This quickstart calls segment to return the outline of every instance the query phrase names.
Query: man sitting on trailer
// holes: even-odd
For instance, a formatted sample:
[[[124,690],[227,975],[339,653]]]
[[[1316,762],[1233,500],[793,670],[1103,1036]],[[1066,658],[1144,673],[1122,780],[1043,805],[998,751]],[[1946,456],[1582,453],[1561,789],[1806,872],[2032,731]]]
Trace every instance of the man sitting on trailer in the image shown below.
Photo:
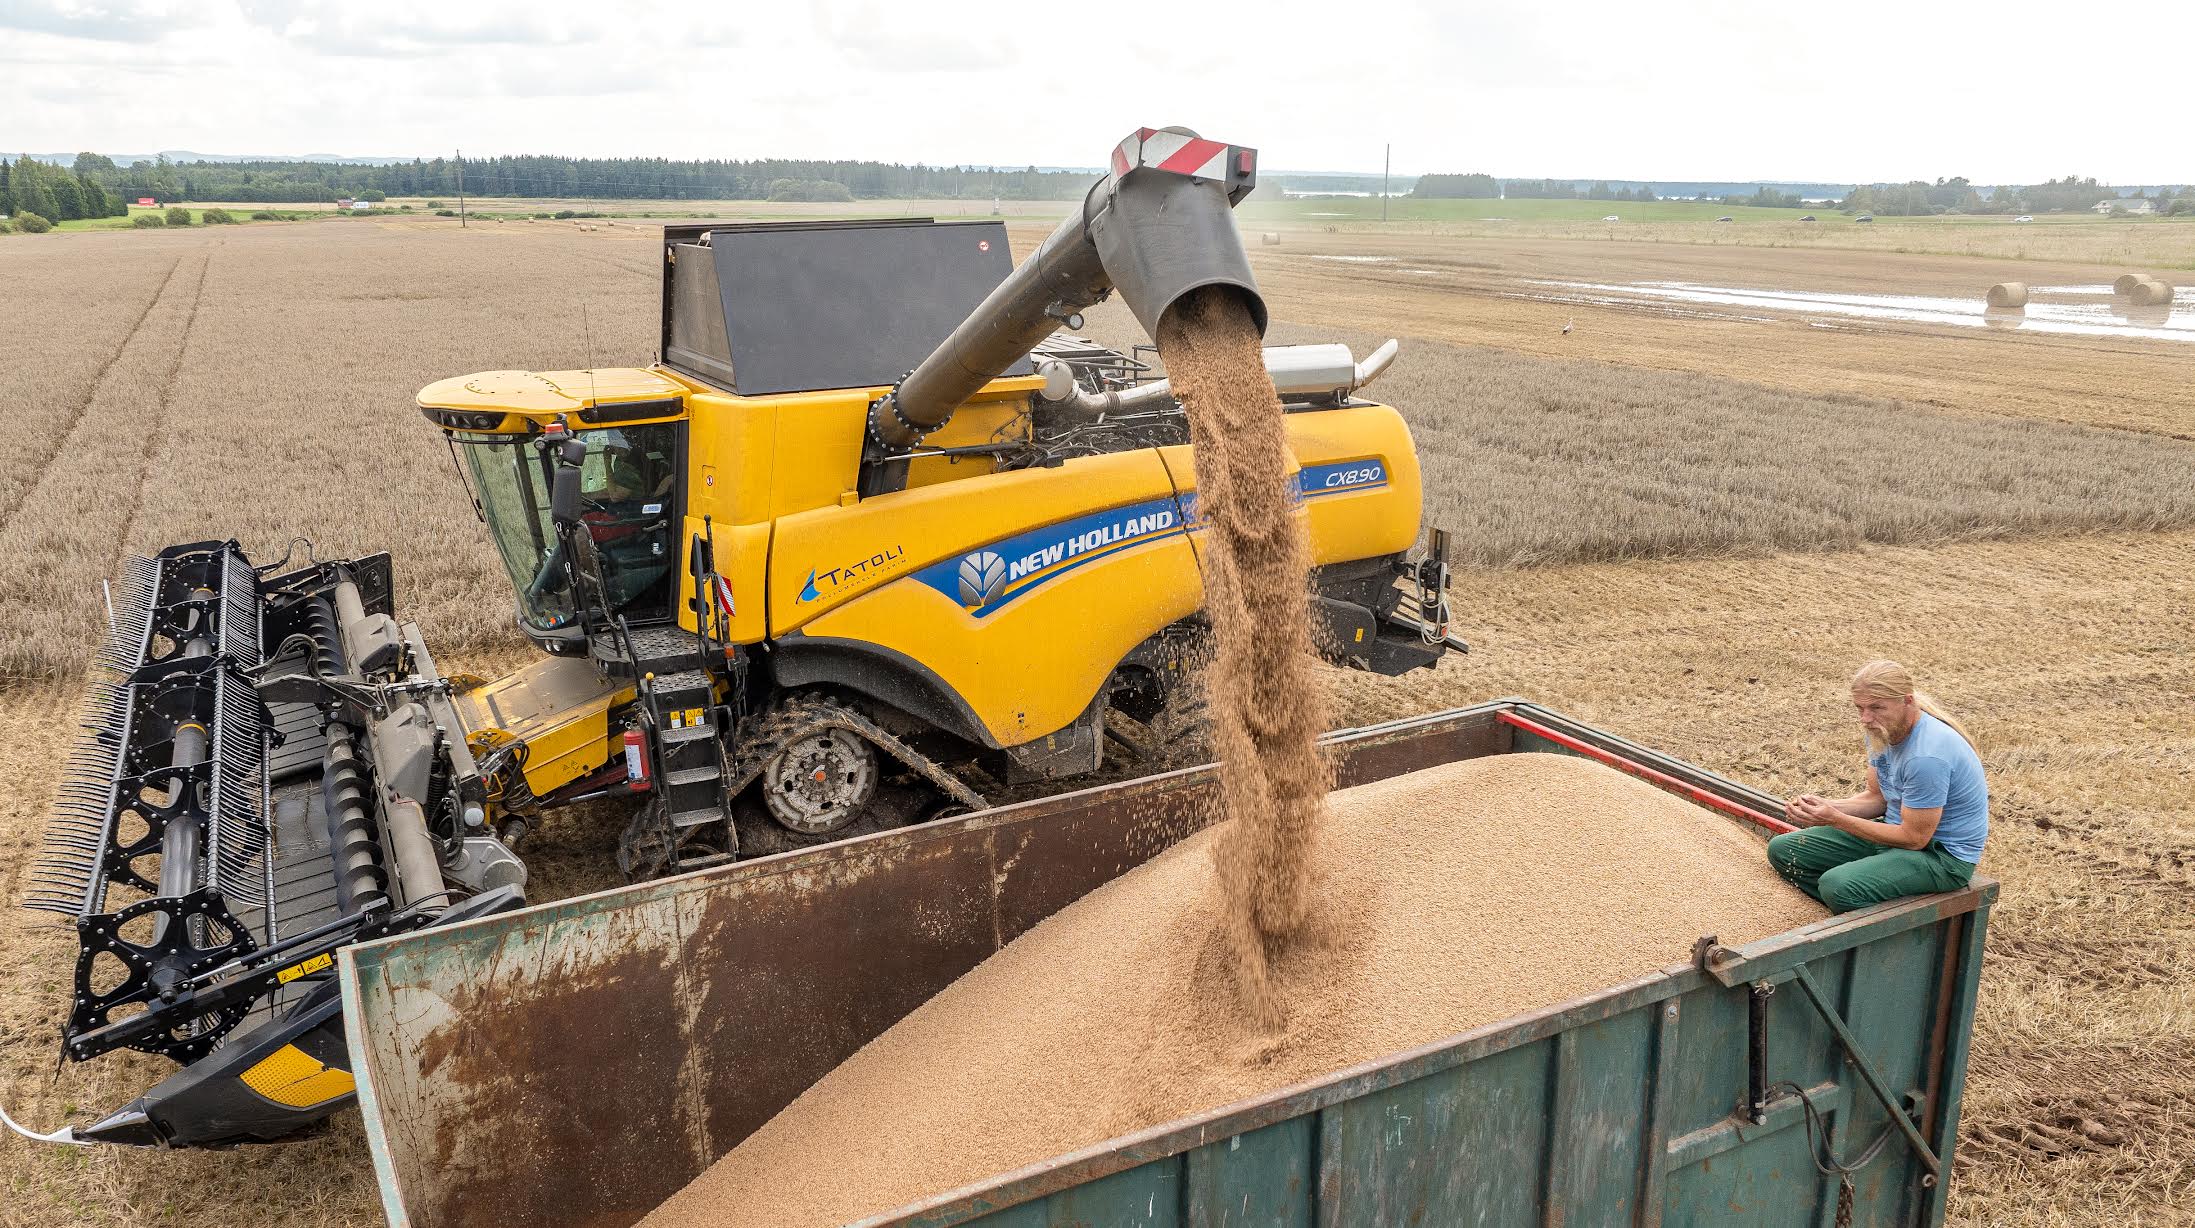
[[[1786,803],[1787,818],[1802,829],[1777,835],[1768,844],[1768,860],[1782,876],[1839,914],[1905,896],[1958,889],[1969,881],[1980,858],[1988,830],[1988,794],[1982,764],[1966,731],[1928,695],[1915,690],[1910,674],[1896,662],[1878,659],[1862,667],[1852,680],[1852,695],[1868,744],[1867,786],[1856,796],[1832,800],[1806,793]]]

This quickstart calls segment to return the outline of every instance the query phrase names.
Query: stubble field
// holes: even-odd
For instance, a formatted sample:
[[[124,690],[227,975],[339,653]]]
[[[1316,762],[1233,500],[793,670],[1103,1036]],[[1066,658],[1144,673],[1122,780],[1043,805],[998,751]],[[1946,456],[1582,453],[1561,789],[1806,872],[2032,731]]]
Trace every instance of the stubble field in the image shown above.
[[[1403,359],[1377,391],[1410,416],[1426,463],[1428,523],[1456,529],[1465,559],[1454,601],[1474,654],[1404,682],[1329,674],[1337,716],[1353,724],[1522,693],[1772,790],[1846,789],[1861,765],[1840,682],[1865,657],[1900,656],[1973,726],[1993,775],[1997,822],[1985,869],[2006,883],[1992,929],[1953,1208],[1962,1224],[2183,1223],[2195,1179],[2195,821],[2183,803],[2195,779],[2195,455],[2194,346],[1886,327],[1828,331],[1794,318],[1712,322],[1516,297],[1521,279],[1673,275],[1809,287],[1933,288],[1999,279],[2002,259],[1313,230],[1252,250],[1282,340],[1405,338]],[[13,901],[44,823],[83,659],[105,616],[98,585],[125,552],[234,535],[264,562],[304,535],[323,555],[394,551],[400,602],[451,665],[493,668],[513,660],[508,590],[437,436],[409,404],[421,383],[468,370],[647,363],[655,336],[655,247],[648,229],[349,220],[207,233],[86,234],[0,244],[0,393],[10,407],[14,461],[0,473],[0,725],[9,785],[0,795],[0,897]],[[58,1151],[0,1140],[0,1223],[362,1224],[377,1221],[355,1114],[297,1145],[212,1155]],[[160,1076],[162,1063],[111,1058],[54,1073],[54,1026],[75,944],[45,916],[10,908],[0,915],[0,1105],[37,1124],[87,1120]],[[539,832],[530,853],[551,892],[602,886],[609,834],[577,818]],[[1313,256],[1406,254],[1429,278]],[[1109,305],[1092,329],[1125,343],[1134,325]],[[2045,269],[2049,276],[2109,281],[2108,265]],[[1015,223],[1022,251],[1047,227]]]

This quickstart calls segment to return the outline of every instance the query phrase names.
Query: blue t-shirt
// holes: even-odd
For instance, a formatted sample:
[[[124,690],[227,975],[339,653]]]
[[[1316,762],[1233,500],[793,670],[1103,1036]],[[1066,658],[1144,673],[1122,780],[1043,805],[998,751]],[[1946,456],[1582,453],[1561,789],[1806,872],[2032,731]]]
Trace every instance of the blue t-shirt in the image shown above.
[[[1940,806],[1944,809],[1934,837],[1950,854],[1972,865],[1979,862],[1988,829],[1988,794],[1980,758],[1966,741],[1946,724],[1924,711],[1903,741],[1875,752],[1869,760],[1887,804],[1884,822],[1900,824],[1902,808],[1909,806],[1925,809]]]

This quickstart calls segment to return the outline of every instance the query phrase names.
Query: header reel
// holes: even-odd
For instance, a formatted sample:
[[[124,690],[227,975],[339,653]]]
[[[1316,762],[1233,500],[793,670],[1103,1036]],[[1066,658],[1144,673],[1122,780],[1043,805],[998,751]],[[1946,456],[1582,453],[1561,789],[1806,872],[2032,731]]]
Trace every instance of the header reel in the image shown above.
[[[268,875],[267,712],[246,672],[260,666],[260,599],[257,575],[234,543],[201,542],[130,560],[114,597],[112,631],[96,660],[121,678],[94,684],[86,705],[85,735],[78,741],[26,905],[74,917],[81,943],[72,1008],[64,1030],[65,1052],[78,1061],[119,1046],[194,1061],[243,1018],[244,1003],[150,1027],[126,1022],[176,995],[185,981],[252,952],[255,942],[233,909],[266,908],[272,888]]]

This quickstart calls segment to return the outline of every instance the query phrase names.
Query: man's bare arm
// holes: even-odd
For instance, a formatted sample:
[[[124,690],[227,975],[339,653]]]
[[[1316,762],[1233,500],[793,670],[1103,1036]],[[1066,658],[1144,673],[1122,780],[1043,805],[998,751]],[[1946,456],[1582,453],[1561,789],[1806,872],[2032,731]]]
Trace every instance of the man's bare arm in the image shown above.
[[[1852,816],[1826,802],[1801,798],[1791,804],[1794,820],[1812,825],[1826,825],[1889,848],[1914,850],[1925,849],[1932,839],[1942,817],[1942,807],[1901,809],[1901,823],[1893,824]]]

